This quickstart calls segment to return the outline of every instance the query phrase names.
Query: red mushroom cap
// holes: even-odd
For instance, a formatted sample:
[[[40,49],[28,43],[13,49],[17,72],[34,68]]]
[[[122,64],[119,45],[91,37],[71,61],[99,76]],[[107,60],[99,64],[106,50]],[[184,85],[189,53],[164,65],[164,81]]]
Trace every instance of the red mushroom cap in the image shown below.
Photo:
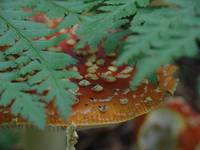
[[[136,71],[135,67],[126,66],[126,65],[118,67],[114,65],[117,55],[118,54],[106,55],[102,47],[99,48],[98,51],[92,50],[87,47],[84,49],[77,51],[72,51],[74,42],[70,44],[73,45],[69,47],[69,40],[62,42],[60,46],[64,52],[65,52],[78,59],[78,64],[72,68],[76,70],[82,75],[79,79],[72,80],[79,85],[79,91],[77,91],[77,102],[73,105],[73,109],[70,117],[65,121],[59,117],[57,109],[52,103],[48,104],[47,109],[48,116],[47,120],[47,124],[50,125],[66,126],[69,124],[73,123],[80,127],[93,127],[101,125],[113,124],[123,122],[134,118],[149,111],[162,103],[164,97],[166,92],[173,93],[177,83],[177,79],[173,79],[173,75],[177,68],[171,65],[165,66],[157,70],[158,83],[157,87],[153,86],[147,79],[144,79],[143,83],[134,90],[130,90],[129,83]],[[22,119],[20,116],[12,116],[9,107],[0,107],[0,124],[7,122],[8,123],[15,119],[15,124],[26,124],[26,120]],[[64,32],[70,32],[72,40],[77,40],[77,36],[74,35],[74,28],[71,30],[64,30]]]
[[[169,149],[169,145],[174,146],[174,149],[189,150],[195,150],[199,148],[200,144],[200,115],[190,107],[182,97],[171,97],[171,98],[167,100],[165,104],[159,109],[152,112],[146,115],[140,117],[135,120],[134,129],[134,136],[136,135],[137,140],[139,145],[144,148],[146,146],[151,149],[159,149],[158,146],[164,147]],[[152,137],[147,138],[148,135]],[[167,137],[164,136],[167,135]],[[177,129],[175,130],[172,129]]]

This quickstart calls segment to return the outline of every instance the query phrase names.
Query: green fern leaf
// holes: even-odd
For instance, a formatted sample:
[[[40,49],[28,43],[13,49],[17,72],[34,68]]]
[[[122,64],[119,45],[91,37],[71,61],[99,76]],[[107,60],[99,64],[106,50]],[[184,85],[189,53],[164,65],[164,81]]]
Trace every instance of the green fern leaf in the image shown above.
[[[44,129],[45,123],[45,101],[47,102],[54,101],[62,117],[66,119],[70,112],[73,103],[75,99],[75,91],[77,90],[77,86],[68,79],[78,76],[78,73],[67,69],[70,66],[75,64],[76,60],[70,56],[61,52],[51,51],[47,51],[47,48],[58,45],[57,44],[61,41],[66,38],[66,35],[62,35],[52,38],[49,40],[41,40],[42,37],[51,35],[58,31],[58,29],[50,29],[44,24],[34,22],[29,19],[29,17],[39,10],[46,12],[50,17],[64,16],[66,9],[63,7],[58,13],[57,10],[61,7],[52,1],[17,1],[1,1],[0,4],[0,46],[8,46],[5,51],[0,51],[0,105],[5,106],[11,104],[12,113],[17,116],[20,115],[39,127]],[[33,11],[31,13],[23,11],[21,7],[31,7]],[[48,90],[48,94],[41,96],[43,92]],[[31,93],[28,91],[36,91]]]
[[[88,43],[91,47],[95,48],[102,40],[102,39],[106,39],[110,34],[109,35],[109,30],[116,30],[120,28],[124,25],[128,23],[129,21],[127,17],[135,14],[137,10],[137,7],[143,7],[145,3],[149,1],[145,0],[132,0],[134,1],[126,0],[122,1],[116,0],[107,0],[100,3],[97,8],[96,11],[100,11],[101,12],[96,14],[91,12],[88,16],[82,16],[82,20],[79,22],[80,26],[77,32],[77,33],[80,37],[81,40],[80,43]],[[116,43],[111,47],[115,47]]]
[[[131,28],[134,34],[128,38],[127,43],[124,47],[124,50],[122,54],[119,58],[117,64],[129,63],[129,61],[134,59],[137,64],[137,69],[138,71],[133,80],[131,84],[134,86],[137,86],[143,78],[148,76],[151,74],[159,67],[183,56],[194,57],[197,52],[197,45],[196,41],[200,35],[200,21],[199,12],[197,8],[199,1],[197,0],[188,1],[186,0],[176,0],[172,2],[178,7],[174,8],[152,8],[140,9],[132,22]]]
[[[5,106],[9,105],[12,101],[14,99],[15,99],[14,103],[12,105],[11,110],[12,108],[12,113],[17,116],[19,114],[21,114],[23,118],[28,118],[30,122],[34,123],[34,124],[38,125],[39,128],[44,128],[45,124],[45,115],[44,104],[38,101],[38,97],[30,95],[22,91],[27,90],[30,88],[26,83],[11,83],[7,81],[3,80],[0,80],[1,83],[0,90],[4,92],[3,93],[1,96],[1,98],[0,105]]]

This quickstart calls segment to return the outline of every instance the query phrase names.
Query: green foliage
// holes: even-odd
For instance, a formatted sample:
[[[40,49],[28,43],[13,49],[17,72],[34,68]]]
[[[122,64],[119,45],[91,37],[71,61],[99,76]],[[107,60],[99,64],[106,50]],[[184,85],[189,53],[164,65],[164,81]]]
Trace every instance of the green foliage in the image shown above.
[[[51,35],[64,27],[70,27],[78,23],[81,24],[78,33],[81,38],[80,44],[81,43],[89,42],[90,46],[97,46],[104,36],[108,36],[107,47],[112,48],[112,52],[117,46],[110,44],[120,39],[130,31],[122,31],[112,35],[106,31],[117,28],[129,22],[129,20],[125,18],[136,13],[137,6],[142,7],[148,4],[148,0],[120,1],[106,0],[108,1],[100,0],[96,1],[88,0],[81,0],[77,1],[73,0],[63,1],[43,0],[45,1],[35,0],[17,0],[11,1],[2,0],[0,3],[0,46],[7,46],[6,50],[0,52],[0,79],[1,83],[0,90],[0,105],[5,106],[12,103],[12,112],[15,116],[19,114],[38,126],[38,127],[43,128],[45,124],[45,112],[44,108],[46,103],[55,99],[55,103],[62,117],[66,118],[70,111],[71,106],[75,97],[74,92],[78,87],[68,79],[72,77],[76,77],[78,74],[72,71],[66,70],[67,67],[76,63],[74,59],[67,55],[60,52],[48,51],[48,47],[56,45],[66,37],[63,35],[59,36],[47,41],[40,38],[42,37]],[[44,12],[50,18],[64,17],[63,21],[59,24],[58,29],[49,29],[46,25],[34,22],[28,18],[37,12]],[[32,11],[25,11],[21,8],[31,8]],[[91,36],[95,31],[99,31],[95,35]],[[46,95],[42,94],[47,90],[49,91]]]
[[[41,10],[47,8],[46,5],[53,8],[48,12],[45,10],[50,17],[57,17],[63,13],[61,11],[57,13],[56,5],[46,1],[42,1],[42,3],[28,1],[0,1],[0,46],[9,46],[6,50],[0,52],[0,105],[5,106],[13,102],[11,107],[13,115],[17,115],[19,114],[42,129],[45,125],[45,103],[55,99],[55,103],[62,117],[66,119],[70,112],[75,97],[74,92],[78,87],[73,83],[68,78],[75,77],[79,74],[71,70],[65,68],[76,63],[76,60],[70,56],[61,52],[51,51],[47,51],[47,48],[58,44],[62,40],[66,38],[66,35],[61,35],[51,39],[52,40],[42,40],[39,38],[51,35],[57,31],[56,29],[49,29],[46,25],[32,21],[28,18],[35,13],[33,12],[29,13],[22,10],[21,8],[27,6],[33,7],[35,11]],[[41,96],[47,89],[48,93],[44,96]]]
[[[51,35],[61,29],[71,27],[79,23],[79,29],[76,31],[80,39],[77,48],[81,48],[86,42],[90,47],[95,48],[102,42],[104,42],[104,46],[107,53],[111,53],[115,51],[119,52],[118,65],[125,64],[136,65],[137,71],[131,84],[133,86],[138,85],[142,79],[146,77],[150,79],[154,85],[158,81],[152,73],[159,67],[183,56],[194,57],[197,52],[197,42],[200,38],[200,8],[199,10],[200,0],[168,0],[164,6],[155,7],[149,6],[150,0],[52,0],[0,0],[0,46],[7,46],[6,51],[0,51],[0,105],[5,106],[12,103],[12,111],[15,116],[19,114],[42,129],[45,125],[45,107],[47,103],[53,100],[63,118],[67,118],[71,109],[77,88],[76,84],[72,83],[69,79],[78,76],[77,72],[69,70],[70,66],[75,64],[77,61],[70,56],[58,51],[49,51],[48,48],[57,45],[62,40],[66,38],[66,35],[61,35],[48,40],[43,40],[43,37]],[[30,20],[30,16],[38,12],[43,12],[50,18],[63,18],[63,21],[54,29],[50,29],[44,24],[34,22]],[[25,11],[21,8],[31,8],[32,11]],[[43,93],[48,90],[47,95]],[[122,39],[127,36],[127,40]]]
[[[137,67],[138,71],[132,82],[133,87],[134,86],[138,85],[143,78],[153,73],[156,69],[162,65],[169,63],[173,60],[185,56],[192,57],[196,55],[198,49],[196,41],[200,39],[200,12],[198,7],[200,4],[199,0],[190,0],[192,1],[184,0],[176,0],[167,2],[171,2],[168,7],[159,8],[151,8],[140,9],[134,18],[131,24],[131,28],[133,35],[129,36],[128,40],[124,47],[124,50],[120,56],[118,60],[118,64],[127,63],[133,64],[137,62]]]
[[[77,32],[78,34],[81,38],[80,44],[84,43],[88,43],[91,47],[96,47],[102,40],[103,39],[107,39],[109,43],[112,37],[112,39],[116,38],[120,35],[111,36],[110,38],[110,31],[112,34],[112,30],[119,30],[122,26],[127,24],[128,22],[129,24],[129,19],[126,17],[133,16],[137,11],[137,7],[143,7],[147,5],[149,1],[150,0],[105,0],[93,11],[87,14],[89,15],[85,16],[82,16],[82,20],[80,23],[80,27]],[[106,49],[108,50],[109,49],[111,45],[106,45]],[[113,42],[113,46],[115,46],[114,44]],[[121,36],[122,37],[123,33]]]

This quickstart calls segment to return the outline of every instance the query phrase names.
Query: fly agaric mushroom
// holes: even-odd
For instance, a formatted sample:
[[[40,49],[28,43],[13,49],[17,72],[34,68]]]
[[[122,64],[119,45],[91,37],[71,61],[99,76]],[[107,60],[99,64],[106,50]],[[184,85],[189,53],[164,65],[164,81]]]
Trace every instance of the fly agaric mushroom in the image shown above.
[[[170,110],[178,112],[182,117],[185,121],[186,127],[180,134],[180,136],[178,140],[178,145],[180,149],[185,150],[191,150],[195,149],[195,150],[199,149],[200,145],[200,115],[194,110],[193,110],[191,106],[189,106],[183,98],[179,97],[174,97],[176,98],[172,98],[168,101],[167,106]]]
[[[135,120],[134,133],[137,137],[139,147],[145,150],[146,149],[150,150],[151,149],[172,149],[191,150],[195,150],[199,149],[200,143],[200,115],[196,112],[187,104],[183,98],[179,97],[173,97],[168,99],[165,104],[161,108],[150,113]]]
[[[48,125],[67,126],[72,123],[76,124],[79,127],[93,127],[97,126],[113,124],[123,122],[134,118],[139,115],[143,114],[156,107],[161,103],[166,92],[173,93],[176,85],[178,81],[172,77],[172,75],[176,69],[176,67],[169,65],[161,68],[157,71],[158,81],[158,86],[156,87],[149,82],[149,81],[145,79],[142,84],[132,91],[129,87],[129,83],[132,77],[135,73],[135,68],[127,66],[122,66],[118,67],[113,64],[115,57],[106,56],[102,48],[98,51],[84,50],[78,52],[74,52],[70,50],[66,51],[66,52],[74,57],[80,61],[73,69],[77,70],[81,75],[79,79],[72,80],[79,85],[79,89],[76,94],[77,95],[77,99],[73,106],[73,110],[70,117],[68,118],[67,122],[61,119],[58,114],[56,108],[52,103],[48,104],[47,108],[48,116],[47,123]],[[1,107],[0,117],[1,115],[0,124],[9,123],[15,119],[15,125],[26,124],[26,121],[20,117],[12,116],[10,110],[9,106],[7,107]],[[65,51],[65,44],[61,45],[64,51]]]
[[[86,46],[83,50],[73,51],[73,45],[76,43],[77,38],[72,32],[75,30],[67,30],[67,29],[61,32],[70,32],[72,38],[75,42],[71,43],[68,40],[61,43],[60,46],[63,51],[74,57],[78,60],[78,64],[72,68],[79,72],[81,76],[77,79],[72,80],[79,85],[79,90],[76,92],[77,98],[72,108],[72,112],[70,116],[66,121],[60,118],[56,108],[53,103],[49,103],[46,108],[47,114],[47,126],[66,127],[74,123],[78,128],[87,127],[95,127],[119,123],[127,121],[145,113],[155,108],[162,103],[163,98],[167,92],[173,93],[178,80],[173,78],[173,74],[176,70],[176,66],[168,65],[158,69],[157,73],[158,83],[157,88],[146,79],[134,90],[129,89],[129,83],[136,71],[135,68],[127,65],[121,66],[115,66],[115,60],[118,55],[114,53],[111,55],[106,55],[102,47],[101,47],[96,51],[90,49]],[[10,105],[6,107],[0,107],[0,125],[8,125],[8,126],[14,122],[14,125],[26,125],[27,121],[19,116],[12,116],[10,109]]]

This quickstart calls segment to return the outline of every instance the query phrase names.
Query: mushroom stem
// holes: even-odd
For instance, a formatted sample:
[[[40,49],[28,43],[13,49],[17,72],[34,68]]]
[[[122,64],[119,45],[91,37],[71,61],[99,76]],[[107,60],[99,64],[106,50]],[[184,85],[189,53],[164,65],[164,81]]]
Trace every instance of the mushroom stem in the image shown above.
[[[66,130],[67,141],[67,145],[66,143],[67,147],[66,150],[75,150],[76,149],[75,146],[77,144],[78,140],[78,135],[76,131],[77,128],[75,124],[71,124]]]

